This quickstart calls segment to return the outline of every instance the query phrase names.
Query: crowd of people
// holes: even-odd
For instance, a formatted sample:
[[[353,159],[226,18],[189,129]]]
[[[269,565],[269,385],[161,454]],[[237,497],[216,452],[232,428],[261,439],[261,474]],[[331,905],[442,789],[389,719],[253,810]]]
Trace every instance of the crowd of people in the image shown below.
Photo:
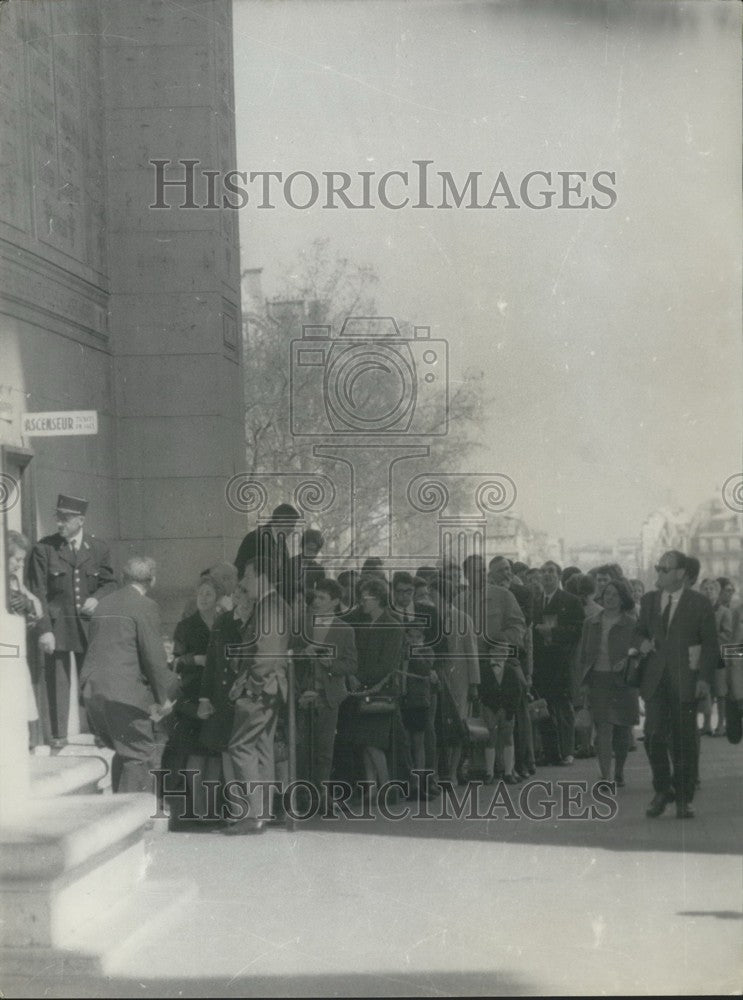
[[[698,581],[700,563],[678,551],[665,552],[656,567],[657,587],[647,593],[615,563],[584,572],[549,560],[537,568],[499,556],[419,566],[414,573],[371,558],[332,577],[322,563],[323,535],[317,528],[302,532],[300,554],[290,558],[288,543],[300,515],[287,503],[275,509],[270,523],[247,534],[234,560],[204,570],[166,652],[156,606],[149,596],[157,570],[150,558],[134,557],[124,566],[124,587],[117,587],[105,545],[83,532],[86,501],[59,496],[57,533],[34,545],[24,577],[28,541],[16,532],[8,536],[11,609],[36,629],[53,716],[52,739],[61,744],[72,657],[76,657],[81,693],[93,733],[115,751],[114,791],[151,790],[153,769],[196,772],[200,779],[189,787],[188,816],[204,816],[209,789],[233,782],[287,782],[288,762],[325,805],[330,778],[363,788],[372,806],[378,790],[394,777],[414,799],[436,798],[442,781],[520,784],[542,767],[570,767],[576,756],[597,757],[597,778],[625,785],[625,765],[642,712],[654,793],[646,815],[657,818],[674,801],[679,819],[694,816],[692,801],[700,780],[700,736],[706,734],[739,740],[743,702],[743,658],[723,654],[722,647],[743,641],[743,624],[730,579]],[[247,814],[225,825],[229,835],[263,831],[263,786],[249,793]],[[29,724],[39,717],[29,692]]]

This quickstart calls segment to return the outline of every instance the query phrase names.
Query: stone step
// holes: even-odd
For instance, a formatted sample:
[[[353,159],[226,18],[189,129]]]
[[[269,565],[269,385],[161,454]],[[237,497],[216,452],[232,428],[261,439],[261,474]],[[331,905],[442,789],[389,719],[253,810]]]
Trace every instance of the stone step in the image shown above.
[[[141,882],[118,906],[79,924],[70,932],[69,939],[55,948],[36,947],[28,948],[0,947],[0,967],[7,976],[43,976],[43,982],[53,982],[58,988],[66,977],[77,975],[113,975],[124,971],[126,962],[136,951],[183,914],[186,908],[196,899],[197,889],[194,883],[182,881]],[[91,900],[91,911],[96,909]]]
[[[67,746],[57,751],[57,757],[64,759],[74,758],[78,759],[87,757],[103,760],[106,766],[106,772],[99,780],[95,789],[90,790],[109,793],[112,788],[112,764],[114,756],[114,751],[107,747],[97,746],[94,742],[84,743],[70,742]],[[82,736],[77,739],[82,740]]]
[[[22,816],[12,824],[0,829],[0,869],[4,886],[16,881],[41,881],[57,878],[94,859],[98,855],[140,834],[149,826],[154,808],[153,796],[141,794],[121,794],[112,796],[90,795],[69,795],[58,798],[36,798],[27,803]]]
[[[135,834],[133,839],[117,843],[101,854],[97,854],[90,863],[78,867],[58,878],[35,881],[26,879],[11,883],[3,882],[0,888],[0,900],[6,915],[1,939],[5,945],[21,948],[48,947],[66,947],[74,940],[79,926],[93,913],[108,914],[143,881],[146,868],[146,856],[141,835]]]
[[[105,752],[94,748],[95,752],[82,755],[58,754],[47,756],[30,756],[30,793],[33,799],[80,794],[94,794],[109,773],[110,765],[106,758]],[[77,749],[89,750],[83,747]]]
[[[79,733],[68,736],[68,746],[96,746],[96,736],[92,733]]]

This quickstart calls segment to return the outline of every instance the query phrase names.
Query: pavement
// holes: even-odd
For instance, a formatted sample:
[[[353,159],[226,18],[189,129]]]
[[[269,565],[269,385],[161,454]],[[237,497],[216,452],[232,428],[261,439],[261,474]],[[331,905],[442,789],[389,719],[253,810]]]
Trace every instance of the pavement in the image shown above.
[[[596,759],[577,761],[570,767],[538,769],[537,778],[553,785],[531,789],[526,812],[538,813],[538,800],[555,799],[553,817],[540,820],[525,815],[518,788],[509,787],[510,802],[490,810],[494,819],[310,820],[291,831],[277,827],[258,837],[226,837],[214,832],[173,833],[151,839],[149,876],[156,879],[191,878],[198,884],[198,898],[153,938],[122,958],[110,977],[45,979],[42,969],[0,984],[4,997],[154,997],[546,995],[740,994],[743,984],[743,748],[719,738],[702,738],[702,786],[695,801],[697,819],[678,821],[672,805],[662,817],[651,821],[643,814],[652,794],[643,744],[627,758],[627,787],[617,791],[615,815],[608,819],[564,817],[580,812],[580,803],[565,805],[569,782],[593,783],[598,776]],[[497,786],[480,789],[480,813],[487,813]],[[588,792],[584,805],[610,812]]]

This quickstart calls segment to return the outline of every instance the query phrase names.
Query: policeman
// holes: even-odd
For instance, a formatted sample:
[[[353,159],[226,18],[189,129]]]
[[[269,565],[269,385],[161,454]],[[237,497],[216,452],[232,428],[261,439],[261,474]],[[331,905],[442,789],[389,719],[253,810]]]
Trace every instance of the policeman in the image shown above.
[[[29,563],[29,587],[42,603],[39,645],[45,660],[45,679],[49,709],[52,746],[58,748],[67,743],[71,684],[74,673],[79,668],[86,650],[88,622],[100,598],[117,587],[107,544],[83,530],[88,504],[87,500],[59,494],[56,512],[57,532],[41,539],[33,548]]]

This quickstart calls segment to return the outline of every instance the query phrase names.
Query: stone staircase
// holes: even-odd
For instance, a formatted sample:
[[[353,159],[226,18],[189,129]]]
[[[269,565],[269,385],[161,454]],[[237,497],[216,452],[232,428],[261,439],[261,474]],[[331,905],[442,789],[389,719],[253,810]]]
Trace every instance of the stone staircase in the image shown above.
[[[149,795],[102,795],[98,789],[106,782],[110,752],[93,747],[67,748],[58,755],[31,759],[31,796],[21,816],[0,830],[0,967],[5,975],[41,976],[45,981],[59,976],[110,974],[120,962],[196,896],[195,886],[186,882],[154,882],[146,878],[147,861],[145,835],[153,829],[154,798]]]
[[[30,788],[32,799],[47,798],[72,794],[95,794],[102,790],[101,785],[109,775],[110,766],[106,758],[99,753],[82,756],[33,756],[30,762]],[[110,777],[108,783],[110,789]]]

